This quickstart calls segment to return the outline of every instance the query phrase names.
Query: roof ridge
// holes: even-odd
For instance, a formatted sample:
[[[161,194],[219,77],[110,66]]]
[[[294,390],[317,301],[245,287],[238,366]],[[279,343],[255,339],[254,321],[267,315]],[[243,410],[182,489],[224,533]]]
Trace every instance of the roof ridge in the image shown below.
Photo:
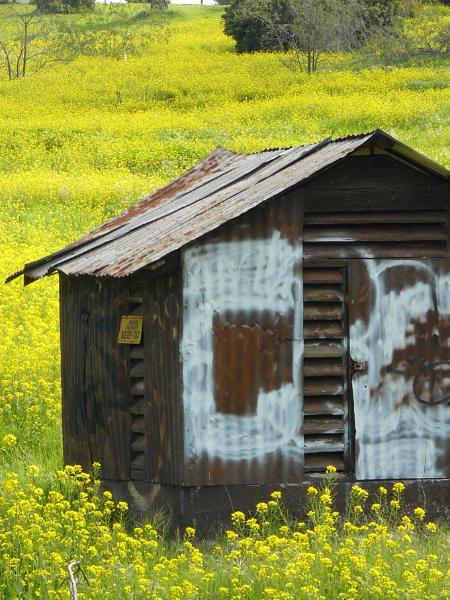
[[[266,149],[258,152],[241,154],[219,146],[188,170],[134,204],[129,208],[62,249],[28,264],[8,277],[7,282],[24,273],[26,284],[58,270],[70,275],[105,275],[118,277],[130,274],[191,242],[261,203],[301,184],[325,168],[334,164],[363,146],[379,139],[409,161],[421,165],[448,182],[448,171],[426,158],[380,129],[369,132],[350,135],[334,139],[330,137],[313,144],[306,144],[282,148]]]
[[[297,144],[289,146],[283,147],[284,146],[277,147],[273,147],[265,148],[259,151],[243,153],[237,153],[243,156],[248,156],[256,154],[261,154],[265,152],[288,150],[295,148],[303,148],[309,146],[320,144],[325,141],[334,142],[339,142],[363,138],[369,135],[380,134],[388,135],[383,130],[379,129],[375,129],[370,131],[361,133],[353,134],[349,134],[346,136],[341,136],[336,138],[330,137],[322,138],[315,142],[309,142],[302,144]]]

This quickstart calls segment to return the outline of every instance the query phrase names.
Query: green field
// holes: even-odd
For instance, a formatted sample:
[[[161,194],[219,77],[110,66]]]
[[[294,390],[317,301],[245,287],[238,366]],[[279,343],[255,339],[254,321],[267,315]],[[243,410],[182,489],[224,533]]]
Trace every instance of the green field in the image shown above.
[[[68,64],[56,64],[39,73],[11,82],[0,74],[0,166],[1,230],[0,278],[71,241],[191,166],[218,145],[241,152],[294,145],[381,128],[442,164],[450,166],[450,61],[436,58],[391,65],[369,63],[359,55],[330,55],[314,76],[287,69],[284,56],[276,53],[236,55],[232,41],[222,34],[221,7],[171,7],[143,53],[119,60],[101,57],[81,57]],[[29,525],[19,514],[6,516],[11,506],[21,503],[15,495],[22,490],[27,499],[22,511],[39,512],[30,499],[29,483],[47,491],[51,485],[66,492],[73,483],[59,482],[55,472],[62,464],[61,443],[57,277],[52,277],[24,289],[19,279],[1,289],[0,304],[2,322],[0,352],[0,477],[7,485],[0,493],[0,598],[67,598],[67,589],[51,592],[75,546],[59,546],[62,558],[46,562],[50,552],[39,536],[45,528],[30,517]],[[120,589],[102,593],[105,588],[85,589],[83,598],[218,597],[220,586],[228,589],[220,593],[229,598],[327,598],[311,580],[303,585],[313,587],[299,595],[279,595],[263,592],[232,592],[232,559],[222,559],[231,569],[224,582],[201,582],[202,572],[191,585],[206,586],[203,592],[189,590],[174,576],[182,590],[151,595],[136,585],[136,592]],[[6,563],[12,552],[1,529],[13,524],[32,531],[33,549],[16,546],[17,554],[40,554],[37,568],[48,572],[29,576],[42,583],[33,588],[25,577],[36,559]],[[100,541],[110,517],[103,514],[90,531],[92,546],[104,544],[104,554],[92,554],[93,562],[104,565],[98,572],[98,586],[107,585],[107,552],[118,552],[119,539]],[[395,596],[373,575],[382,591],[369,596],[352,595],[350,583],[338,598],[415,598],[414,586],[420,585],[411,574],[410,595]],[[420,598],[443,598],[441,576],[435,575],[435,582]],[[435,567],[429,559],[423,574],[434,581],[429,569],[442,570],[443,550],[438,548]],[[124,555],[119,562],[124,571],[118,581],[125,581],[128,567],[132,583],[139,578]],[[433,551],[418,539],[412,546],[419,554]],[[439,26],[450,21],[450,9],[441,8]],[[401,543],[388,555],[380,551],[381,563],[401,550]],[[75,509],[89,523],[94,519],[79,507]],[[5,8],[0,5],[0,27],[5,26]],[[150,551],[153,532],[146,547],[143,540],[139,551]],[[38,595],[45,579],[53,581],[49,588]],[[354,567],[363,579],[363,564]],[[194,550],[184,549],[191,561]],[[124,540],[125,549],[135,542]],[[94,568],[89,577],[97,582]],[[265,587],[279,589],[269,581]],[[155,562],[163,555],[158,549]]]

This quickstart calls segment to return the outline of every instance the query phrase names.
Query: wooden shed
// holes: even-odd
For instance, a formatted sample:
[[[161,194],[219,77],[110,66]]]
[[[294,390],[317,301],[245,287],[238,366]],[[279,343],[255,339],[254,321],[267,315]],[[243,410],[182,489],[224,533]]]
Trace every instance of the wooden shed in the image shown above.
[[[275,488],[284,487],[287,504],[298,505],[302,489],[330,464],[337,466],[342,497],[353,481],[365,481],[370,486],[386,480],[409,480],[406,493],[435,512],[449,506],[450,292],[449,171],[379,130],[369,133],[297,147],[242,155],[218,148],[189,171],[66,248],[28,265],[10,278],[24,274],[25,284],[57,272],[60,278],[64,461],[88,466],[94,461],[101,462],[104,482],[142,514],[161,507],[168,509],[179,526],[219,518],[232,510],[249,508]]]

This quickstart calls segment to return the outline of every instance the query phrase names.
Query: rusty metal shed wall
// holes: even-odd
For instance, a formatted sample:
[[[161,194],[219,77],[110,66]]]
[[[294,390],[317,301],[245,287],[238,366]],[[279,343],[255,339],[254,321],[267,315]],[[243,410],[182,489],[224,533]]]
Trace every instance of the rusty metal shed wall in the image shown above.
[[[182,250],[185,303],[184,328],[187,332],[192,318],[194,332],[182,349],[187,461],[185,481],[188,485],[210,485],[291,481],[281,462],[275,468],[271,452],[261,446],[259,458],[247,440],[257,440],[257,429],[251,417],[266,409],[261,401],[262,392],[280,390],[292,375],[289,350],[285,352],[282,344],[274,343],[268,332],[281,340],[279,326],[289,338],[293,332],[280,315],[258,303],[258,285],[254,286],[255,306],[249,311],[243,281],[239,290],[233,288],[227,263],[230,254],[236,253],[236,272],[245,265],[246,278],[252,281],[257,271],[255,251],[264,257],[264,245],[269,246],[274,232],[281,231],[300,219],[302,206],[319,209],[322,204],[310,200],[318,195],[324,204],[335,208],[345,201],[346,211],[305,212],[302,237],[304,266],[302,273],[307,280],[303,295],[304,349],[302,398],[303,443],[297,442],[298,463],[302,462],[304,471],[323,471],[327,464],[333,464],[341,470],[353,471],[351,384],[348,361],[349,327],[347,316],[348,302],[347,275],[352,259],[368,259],[380,257],[400,257],[447,256],[447,216],[445,210],[427,210],[431,200],[443,207],[448,201],[448,186],[388,156],[366,155],[348,159],[290,195],[291,206],[283,205],[284,199],[279,198],[224,226]],[[408,210],[409,199],[416,190],[421,197],[419,209]],[[442,446],[444,421],[429,443]],[[387,472],[400,473],[404,467],[400,459],[391,461]],[[192,360],[190,353],[203,343],[204,358]],[[196,334],[203,326],[211,333],[210,342]],[[207,390],[206,398],[215,400],[202,412],[202,393]],[[248,240],[253,242],[241,254],[235,248]],[[272,255],[283,255],[288,262],[289,251],[278,249]],[[212,320],[202,311],[208,304],[213,311]],[[404,210],[387,210],[383,205],[387,200],[393,209],[400,205]],[[190,298],[189,281],[192,277],[194,298]],[[235,307],[229,298],[234,289],[236,295]],[[276,423],[276,418],[267,409],[266,416]],[[403,393],[407,396],[410,382],[406,382]],[[398,202],[385,195],[389,189]],[[409,435],[421,440],[411,427]],[[276,287],[277,275],[274,271],[272,281]],[[370,472],[360,469],[361,478]],[[366,198],[371,210],[364,210]],[[269,439],[271,431],[268,426],[265,434]],[[193,386],[196,375],[200,380]]]
[[[109,479],[133,479],[173,485],[269,484],[298,483],[307,471],[323,470],[328,461],[349,469],[349,406],[346,343],[360,339],[353,312],[358,303],[349,298],[344,284],[356,261],[369,267],[379,260],[448,257],[448,184],[401,161],[384,156],[347,156],[373,142],[371,134],[334,142],[242,156],[218,150],[196,168],[49,260],[39,261],[25,271],[30,280],[55,269],[62,272],[61,322],[63,337],[63,373],[65,453],[66,462],[103,462]],[[137,268],[143,280],[145,366],[129,360],[129,349],[117,348],[116,333],[119,316],[129,310],[129,277]],[[437,449],[426,466],[428,476],[441,476],[449,452],[445,431],[446,407],[440,404],[432,421],[433,435],[422,438],[403,424],[402,437],[433,443]],[[447,357],[449,312],[442,295],[423,336],[428,340],[437,326],[445,345],[442,356]],[[143,268],[182,247],[183,273],[179,269],[156,279]],[[372,430],[370,445],[357,435],[356,460],[361,478],[380,477],[379,471],[370,471],[361,456],[376,456],[376,436]],[[129,427],[133,394],[138,382],[144,407],[138,430]],[[382,476],[409,476],[403,458],[396,455]],[[435,276],[437,288],[446,288],[449,270],[446,263]],[[406,382],[399,414],[416,401],[406,390],[416,375]],[[290,412],[277,403],[287,389],[294,393]],[[346,304],[351,303],[352,334],[347,333]],[[421,375],[422,395],[428,393],[430,381]],[[279,296],[285,283],[290,281],[292,295]],[[329,276],[340,277],[339,281],[320,281],[325,269]],[[438,374],[444,382],[449,369],[440,366]],[[376,277],[362,283],[378,289]],[[129,377],[131,369],[139,366],[139,378]],[[432,410],[422,406],[420,414],[427,416]],[[109,277],[75,277],[84,273]],[[298,351],[304,340],[307,357]],[[400,445],[394,433],[387,441]],[[303,296],[303,278],[310,277]],[[356,413],[361,423],[361,401]],[[367,321],[376,322],[376,310]],[[391,372],[387,363],[381,375]]]
[[[183,251],[183,334],[180,347],[183,373],[182,397],[184,412],[185,485],[250,484],[299,482],[303,473],[303,418],[301,377],[302,345],[302,204],[297,195],[293,193],[254,210],[229,224]]]
[[[450,264],[449,243],[449,186],[387,155],[352,156],[302,188],[305,206],[304,225],[304,278],[315,269],[343,266],[349,282],[346,301],[349,325],[346,337],[351,359],[348,377],[349,398],[354,408],[354,447],[355,477],[360,480],[383,478],[443,478],[449,475],[449,449],[448,426],[450,422],[448,370],[450,314],[448,298]],[[333,323],[333,306],[324,304],[324,324],[331,335],[340,335]],[[304,288],[305,316],[308,297],[307,284]],[[307,400],[308,382],[305,378],[304,394]],[[323,390],[327,384],[326,378],[322,378]],[[305,339],[309,327],[305,320]],[[308,366],[305,358],[304,376]]]
[[[181,378],[179,358],[179,347],[182,311],[181,280],[180,268],[155,278],[148,277],[144,285],[144,300],[145,372],[146,432],[148,459],[147,481],[177,485],[182,484],[183,456],[183,420],[180,393]]]
[[[121,315],[128,312],[128,292],[125,280],[110,280],[106,282],[98,279],[86,277],[76,278],[60,275],[60,282],[62,382],[64,460],[66,464],[80,464],[86,469],[90,469],[94,460],[101,463],[103,477],[124,480],[129,479],[129,411],[127,346],[117,344],[117,334]]]

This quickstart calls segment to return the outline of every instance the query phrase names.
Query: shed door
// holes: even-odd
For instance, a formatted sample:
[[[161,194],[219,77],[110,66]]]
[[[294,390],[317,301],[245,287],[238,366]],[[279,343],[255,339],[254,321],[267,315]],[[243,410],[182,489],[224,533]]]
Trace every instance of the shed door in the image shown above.
[[[355,424],[356,477],[360,479],[449,477],[449,447],[448,438],[450,383],[450,262],[446,259],[424,260],[367,260],[350,261],[349,288],[350,352],[353,367],[352,378]]]

